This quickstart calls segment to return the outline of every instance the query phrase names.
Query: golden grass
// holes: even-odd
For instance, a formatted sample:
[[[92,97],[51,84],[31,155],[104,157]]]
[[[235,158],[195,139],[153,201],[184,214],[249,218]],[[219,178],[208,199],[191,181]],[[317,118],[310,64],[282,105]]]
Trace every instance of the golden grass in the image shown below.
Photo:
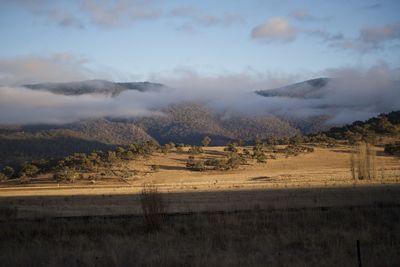
[[[43,175],[33,180],[31,184],[20,185],[13,183],[0,183],[0,196],[24,195],[81,194],[84,190],[89,194],[97,194],[139,192],[143,183],[152,183],[157,184],[161,191],[176,192],[195,190],[207,191],[224,190],[239,187],[243,189],[262,188],[318,187],[325,186],[352,185],[354,181],[348,157],[352,155],[352,147],[340,146],[335,148],[316,148],[314,153],[306,154],[287,158],[281,153],[275,153],[277,159],[269,159],[267,164],[260,164],[254,160],[236,170],[195,172],[186,169],[185,164],[188,154],[171,152],[166,155],[158,153],[148,158],[140,158],[114,167],[108,171],[106,176],[99,176],[94,184],[88,179],[79,180],[74,184],[57,184],[51,179],[51,175]],[[356,181],[360,184],[367,184],[396,183],[400,181],[400,158],[384,156],[381,148],[375,148],[377,155],[375,161],[374,177],[378,174],[380,179],[367,179]],[[208,147],[203,154],[195,156],[200,159],[204,159],[223,157],[223,147]],[[158,172],[152,169],[153,165],[158,165]],[[96,176],[100,174],[93,173],[88,175]]]
[[[0,266],[344,266],[356,266],[356,240],[360,240],[364,266],[396,266],[400,260],[400,166],[398,158],[383,156],[381,148],[376,148],[377,156],[372,160],[365,159],[361,164],[379,166],[379,180],[374,170],[371,179],[353,179],[358,174],[355,156],[353,165],[349,159],[353,156],[351,147],[342,146],[334,148],[316,148],[315,152],[287,158],[278,152],[277,159],[269,159],[267,164],[258,164],[254,160],[236,170],[226,171],[191,172],[185,168],[185,161],[188,155],[180,153],[157,154],[115,166],[93,184],[83,179],[75,184],[54,184],[49,175],[39,176],[35,183],[21,186],[3,183],[0,189]],[[222,147],[211,147],[198,157],[205,159],[222,157]],[[153,165],[160,166],[154,171]]]

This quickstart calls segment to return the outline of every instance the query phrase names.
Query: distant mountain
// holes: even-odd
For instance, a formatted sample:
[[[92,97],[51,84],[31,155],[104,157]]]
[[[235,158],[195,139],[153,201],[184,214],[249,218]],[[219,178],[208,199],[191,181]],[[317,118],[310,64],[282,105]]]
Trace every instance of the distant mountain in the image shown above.
[[[97,94],[104,94],[108,95],[115,96],[126,90],[134,90],[142,92],[155,91],[160,91],[165,86],[159,83],[141,82],[126,82],[122,83],[116,82],[112,82],[104,80],[88,80],[86,81],[73,82],[57,83],[50,83],[28,84],[24,85],[24,87],[35,90],[42,90],[51,92],[56,94],[67,95]]]
[[[211,145],[224,145],[230,141],[241,139],[247,141],[251,141],[258,137],[264,139],[273,136],[277,138],[288,137],[301,133],[306,134],[327,130],[327,122],[331,116],[316,115],[307,117],[294,114],[268,114],[260,115],[228,111],[217,111],[206,105],[196,102],[182,102],[173,104],[163,108],[156,109],[161,115],[119,118],[103,118],[82,120],[72,123],[53,125],[0,125],[0,166],[10,163],[19,163],[29,160],[60,158],[75,152],[89,152],[95,149],[107,150],[116,146],[155,139],[162,144],[170,142],[190,144],[200,144],[203,137],[207,135],[212,138]],[[30,84],[24,86],[33,90],[43,90],[62,95],[102,94],[115,96],[126,90],[135,90],[140,92],[159,91],[166,87],[162,84],[145,82],[118,83],[102,80],[91,80],[79,82]],[[332,79],[326,78],[318,78],[275,89],[256,91],[262,97],[284,97],[308,99],[324,97],[325,89]]]
[[[333,80],[330,78],[317,78],[313,79],[274,89],[256,91],[256,93],[262,96],[269,97],[284,97],[295,98],[310,99],[321,98],[324,92],[324,88]]]

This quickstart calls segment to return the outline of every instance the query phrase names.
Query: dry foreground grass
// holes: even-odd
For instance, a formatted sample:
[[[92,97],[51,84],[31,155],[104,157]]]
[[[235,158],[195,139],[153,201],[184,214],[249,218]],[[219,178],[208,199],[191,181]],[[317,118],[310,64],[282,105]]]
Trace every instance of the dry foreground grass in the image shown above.
[[[42,175],[24,186],[5,182],[0,190],[0,261],[3,266],[225,266],[357,266],[356,240],[360,240],[362,266],[398,266],[400,259],[400,159],[386,156],[378,149],[375,162],[376,174],[375,179],[353,180],[350,168],[350,148],[345,146],[331,148],[315,148],[316,152],[287,157],[281,153],[276,153],[277,159],[269,159],[266,164],[252,161],[236,170],[195,172],[187,170],[185,166],[188,153],[156,154],[147,159],[141,158],[114,167],[98,180],[82,179],[73,184],[55,184],[48,175]],[[140,193],[144,184],[155,184],[160,192],[168,214],[163,215],[160,228],[150,232],[142,216],[141,199]],[[202,154],[195,157],[204,159],[222,157],[224,148],[210,147]],[[153,171],[151,165],[159,165],[159,170]]]

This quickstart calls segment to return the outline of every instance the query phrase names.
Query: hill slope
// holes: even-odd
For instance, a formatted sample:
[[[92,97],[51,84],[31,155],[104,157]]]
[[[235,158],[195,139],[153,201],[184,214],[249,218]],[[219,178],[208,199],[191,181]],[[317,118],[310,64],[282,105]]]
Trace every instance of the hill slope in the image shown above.
[[[97,119],[95,120],[86,120],[75,123],[62,125],[40,125],[22,126],[12,129],[4,129],[0,130],[0,167],[8,164],[17,163],[22,163],[25,161],[42,159],[61,158],[74,153],[86,153],[95,150],[107,150],[118,145],[125,145],[136,142],[143,142],[152,139],[149,135],[140,128],[131,123],[126,123],[114,122],[104,119]]]
[[[376,138],[385,139],[392,141],[392,139],[397,140],[400,136],[400,111],[394,111],[389,113],[383,113],[377,116],[372,118],[365,121],[356,121],[351,124],[345,125],[341,127],[334,127],[329,130],[322,133],[328,136],[336,139],[347,140],[360,140],[375,141]]]

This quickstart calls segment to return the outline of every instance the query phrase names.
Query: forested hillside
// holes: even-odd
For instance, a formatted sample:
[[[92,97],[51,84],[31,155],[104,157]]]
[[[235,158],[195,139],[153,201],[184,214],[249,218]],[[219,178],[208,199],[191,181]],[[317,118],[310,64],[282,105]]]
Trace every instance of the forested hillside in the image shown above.
[[[141,143],[153,139],[162,144],[170,142],[199,145],[206,134],[212,139],[211,145],[224,145],[229,141],[241,139],[245,141],[251,141],[258,137],[264,139],[273,136],[278,138],[293,136],[300,133],[300,131],[281,119],[273,116],[262,116],[254,117],[237,114],[233,115],[221,114],[213,111],[205,105],[192,102],[171,105],[161,110],[163,115],[122,119],[100,119],[84,120],[73,123],[58,125],[31,125],[7,127],[2,127],[0,134],[0,164],[2,165],[14,162],[22,162],[26,160],[60,158],[72,153],[89,152],[96,149],[106,150],[117,145],[127,145],[133,143]]]
[[[383,113],[373,118],[369,119],[365,121],[356,121],[351,124],[346,125],[341,127],[334,127],[327,131],[323,132],[327,136],[332,138],[345,140],[356,141],[364,139],[365,140],[373,142],[378,138],[388,138],[393,137],[395,138],[400,136],[400,111],[394,111],[389,113]]]

